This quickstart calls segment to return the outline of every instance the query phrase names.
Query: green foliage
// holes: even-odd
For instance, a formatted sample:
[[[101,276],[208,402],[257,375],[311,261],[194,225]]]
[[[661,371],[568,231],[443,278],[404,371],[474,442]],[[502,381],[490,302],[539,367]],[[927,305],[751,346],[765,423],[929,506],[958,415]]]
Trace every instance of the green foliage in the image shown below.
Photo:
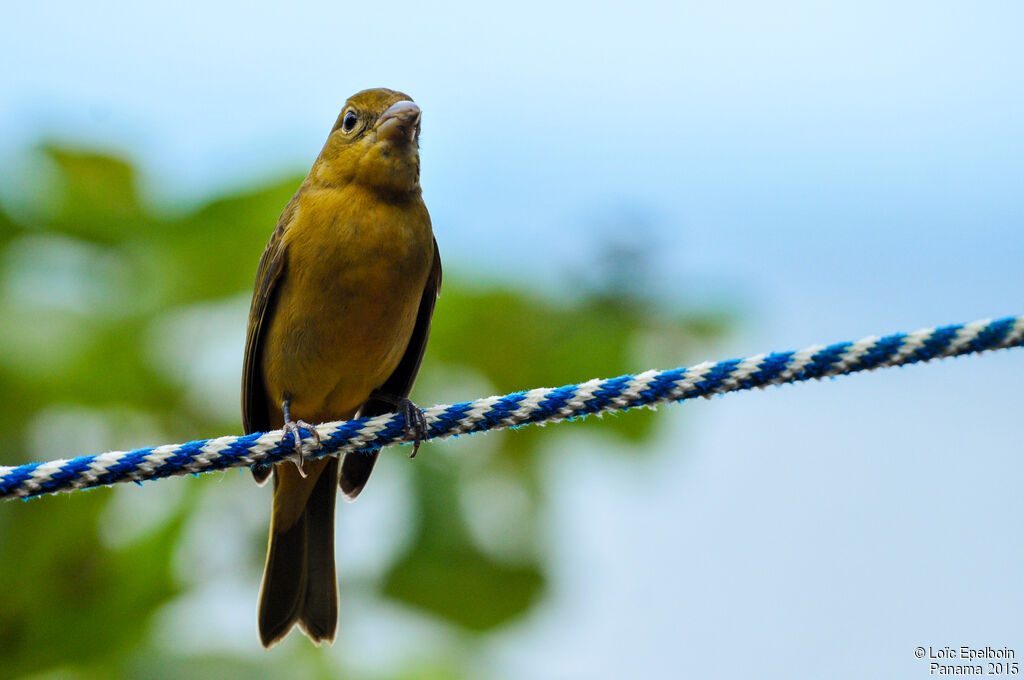
[[[59,666],[103,667],[127,655],[146,638],[148,620],[158,607],[180,592],[170,570],[171,555],[189,508],[182,502],[165,524],[133,545],[117,549],[105,545],[98,532],[99,520],[110,496],[104,492],[81,492],[46,503],[14,502],[6,504],[0,517],[0,536],[3,540],[4,558],[0,560],[0,581],[4,584],[0,620],[0,649],[4,649],[2,674],[13,678],[46,665]]]
[[[458,480],[453,471],[429,460],[416,465],[416,510],[417,530],[410,548],[389,571],[383,592],[391,597],[430,612],[473,631],[487,631],[525,612],[537,599],[544,583],[539,564],[512,564],[492,558],[475,546],[458,507]]]
[[[553,387],[597,377],[608,377],[643,370],[651,366],[638,367],[632,347],[639,335],[651,332],[675,348],[681,361],[682,349],[697,339],[715,339],[724,329],[705,316],[662,318],[660,311],[645,301],[594,295],[572,304],[557,302],[519,291],[497,288],[482,290],[453,286],[445,288],[439,306],[437,327],[428,350],[430,358],[443,364],[462,365],[482,373],[498,394],[544,386]],[[657,417],[651,410],[634,411],[629,418],[593,419],[587,424],[626,440],[641,441],[650,436]],[[533,428],[521,430],[517,437],[504,439],[505,452],[511,455],[531,455],[545,432]]]
[[[136,179],[134,169],[123,160],[93,153],[83,153],[48,145],[45,151],[58,170],[59,186],[58,200],[51,205],[57,209],[49,226],[53,230],[89,241],[111,244],[128,240],[153,231],[154,222],[142,209],[136,190]]]
[[[237,394],[237,375],[220,382],[191,370],[210,352],[208,334],[180,322],[194,312],[210,315],[231,327],[230,360],[240,367],[246,307],[257,261],[278,214],[300,181],[296,178],[215,200],[183,215],[161,214],[140,197],[132,164],[106,155],[50,146],[43,149],[57,176],[32,217],[13,217],[0,210],[0,395],[0,465],[90,453],[98,447],[117,448],[184,440],[240,431],[235,405],[211,407],[194,393]],[[40,676],[101,677],[278,677],[289,672],[330,678],[333,669],[312,646],[283,646],[258,664],[229,654],[192,656],[156,640],[149,624],[163,607],[187,592],[171,565],[185,525],[205,521],[193,515],[205,493],[217,494],[219,485],[182,479],[159,482],[186,486],[190,490],[146,534],[127,545],[112,545],[100,532],[100,518],[112,502],[110,489],[0,506],[0,677]],[[414,521],[409,540],[375,581],[379,595],[431,615],[456,630],[489,632],[527,613],[545,593],[544,563],[538,539],[545,503],[538,480],[538,453],[551,430],[530,429],[489,435],[494,454],[467,465],[453,457],[434,456],[429,444],[413,465]],[[507,286],[473,287],[460,280],[458,263],[446,262],[446,278],[417,398],[434,401],[423,389],[455,377],[498,393],[642,370],[656,362],[644,347],[672,347],[670,362],[681,363],[686,346],[720,337],[728,325],[724,316],[679,314],[644,301],[635,282],[588,293],[577,301],[554,300]],[[521,550],[496,550],[469,528],[477,507],[466,499],[468,484],[497,476],[522,493],[526,506],[514,520],[526,541]],[[588,430],[614,439],[631,452],[654,434],[659,419],[649,411],[587,422]],[[176,362],[154,338],[166,327],[179,328],[184,359]],[[430,660],[433,677],[459,677],[446,661]],[[224,484],[250,484],[245,475],[225,476]],[[266,535],[257,535],[248,554],[258,555]]]

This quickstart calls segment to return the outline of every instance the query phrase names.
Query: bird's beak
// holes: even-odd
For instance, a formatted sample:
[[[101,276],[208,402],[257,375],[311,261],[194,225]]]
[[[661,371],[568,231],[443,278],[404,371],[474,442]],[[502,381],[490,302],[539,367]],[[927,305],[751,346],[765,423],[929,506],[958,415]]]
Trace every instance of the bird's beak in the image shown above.
[[[381,116],[376,128],[378,138],[387,140],[395,144],[415,143],[419,135],[421,111],[419,107],[411,101],[400,101],[388,108]]]

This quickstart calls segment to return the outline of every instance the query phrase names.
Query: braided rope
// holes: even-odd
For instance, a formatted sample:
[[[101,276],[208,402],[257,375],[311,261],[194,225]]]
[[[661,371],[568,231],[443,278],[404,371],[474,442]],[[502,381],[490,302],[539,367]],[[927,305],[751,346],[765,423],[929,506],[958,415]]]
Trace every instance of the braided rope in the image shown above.
[[[622,410],[763,387],[1024,345],[1024,315],[923,330],[825,346],[816,345],[797,351],[766,354],[663,371],[651,371],[553,388],[543,388],[425,409],[429,440],[458,435],[568,419],[615,410]],[[105,485],[278,462],[295,457],[292,435],[277,431],[225,437],[11,467],[0,466],[0,499],[22,498]],[[316,425],[323,449],[306,451],[306,457],[374,450],[409,440],[401,414],[386,415]]]

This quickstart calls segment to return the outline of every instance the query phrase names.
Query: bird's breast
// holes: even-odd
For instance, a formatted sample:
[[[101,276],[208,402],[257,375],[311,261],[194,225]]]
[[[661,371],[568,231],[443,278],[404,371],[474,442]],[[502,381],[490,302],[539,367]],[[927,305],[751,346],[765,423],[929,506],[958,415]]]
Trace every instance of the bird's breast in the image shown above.
[[[264,351],[263,364],[269,401],[282,399],[285,392],[292,395],[292,416],[316,422],[349,417],[395,369],[408,345],[433,257],[433,238],[428,214],[421,200],[398,203],[382,202],[366,191],[354,190],[310,192],[300,199],[296,215],[286,234],[287,264]]]

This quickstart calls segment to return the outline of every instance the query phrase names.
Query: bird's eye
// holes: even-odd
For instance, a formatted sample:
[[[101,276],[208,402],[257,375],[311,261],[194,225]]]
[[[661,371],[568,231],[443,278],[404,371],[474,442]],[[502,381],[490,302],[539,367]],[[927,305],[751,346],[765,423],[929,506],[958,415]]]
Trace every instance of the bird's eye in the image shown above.
[[[343,120],[342,127],[343,132],[348,133],[352,132],[358,122],[358,116],[350,110],[345,116]]]

